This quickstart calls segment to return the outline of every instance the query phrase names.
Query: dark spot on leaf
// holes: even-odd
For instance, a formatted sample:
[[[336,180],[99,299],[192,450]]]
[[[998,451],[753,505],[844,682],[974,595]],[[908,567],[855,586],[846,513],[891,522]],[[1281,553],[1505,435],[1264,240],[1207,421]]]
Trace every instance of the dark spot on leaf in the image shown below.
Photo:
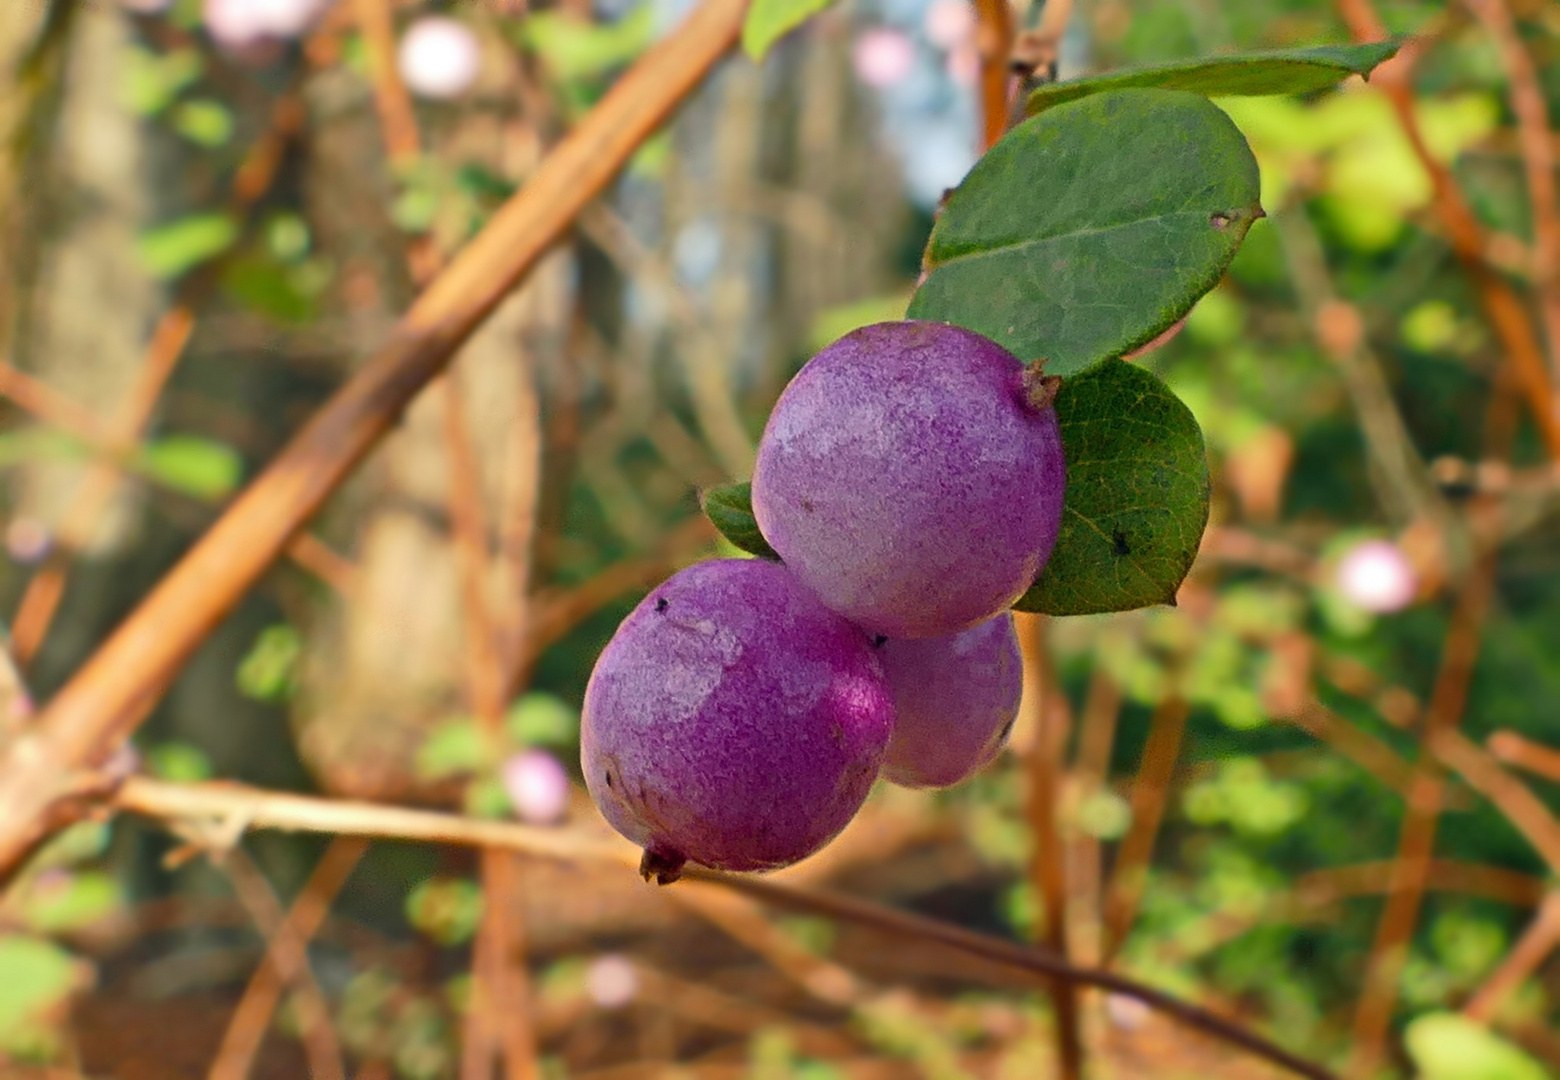
[[[1112,532],[1112,543],[1114,553],[1119,557],[1124,557],[1131,554],[1131,549],[1126,536],[1122,530],[1117,529]]]
[[[669,605],[669,601],[663,597],[657,600],[655,607],[656,613],[665,612]]]
[[[1231,215],[1224,213],[1216,212],[1211,216],[1210,221],[1211,225],[1216,229],[1224,229],[1231,223],[1232,219]]]

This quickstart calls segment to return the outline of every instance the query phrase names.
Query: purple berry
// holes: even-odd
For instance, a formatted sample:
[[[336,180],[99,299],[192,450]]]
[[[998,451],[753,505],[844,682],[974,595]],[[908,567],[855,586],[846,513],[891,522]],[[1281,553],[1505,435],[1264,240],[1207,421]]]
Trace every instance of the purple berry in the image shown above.
[[[796,576],[830,607],[875,634],[896,638],[940,637],[971,627],[1010,606],[1032,584],[1048,558],[1058,532],[1065,488],[1065,467],[1058,423],[1049,402],[1055,388],[998,345],[965,329],[939,323],[908,321],[867,326],[840,339],[815,356],[788,385],[771,414],[758,451],[752,486],[753,511],[764,536]]]
[[[861,806],[875,778],[893,727],[893,705],[871,640],[864,632],[821,605],[782,565],[758,560],[711,560],[688,567],[658,587],[626,618],[596,663],[585,695],[581,733],[583,773],[596,804],[615,829],[646,849],[642,872],[670,882],[686,860],[725,870],[761,870],[786,866],[814,852],[842,829]]]
[[[944,787],[959,783],[992,761],[1003,746],[1018,713],[1023,681],[1022,661],[1011,613],[1006,612],[972,628],[944,638],[887,640],[878,653],[895,702],[896,723],[883,766],[883,777],[906,787]]]

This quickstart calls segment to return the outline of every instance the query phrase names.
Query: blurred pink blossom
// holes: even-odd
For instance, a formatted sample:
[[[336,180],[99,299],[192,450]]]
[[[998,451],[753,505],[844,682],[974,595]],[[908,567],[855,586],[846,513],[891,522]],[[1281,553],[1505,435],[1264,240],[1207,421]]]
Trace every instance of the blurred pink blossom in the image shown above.
[[[853,61],[856,74],[863,84],[880,89],[894,85],[909,75],[914,63],[914,45],[908,36],[899,30],[881,27],[865,30],[858,38],[853,49]]]
[[[510,757],[501,768],[502,783],[519,819],[531,824],[554,824],[562,818],[567,808],[571,786],[567,773],[555,757],[545,751],[529,750]]]
[[[1414,570],[1399,547],[1390,541],[1372,540],[1359,544],[1348,552],[1339,563],[1336,576],[1337,587],[1348,600],[1361,609],[1376,613],[1399,611],[1413,601],[1418,585]]]
[[[971,37],[975,26],[973,7],[967,0],[937,0],[927,9],[923,22],[923,28],[929,41],[938,48],[951,50]]]
[[[480,46],[475,34],[463,23],[451,18],[433,16],[420,19],[411,25],[401,40],[398,53],[398,66],[401,76],[410,90],[419,96],[432,99],[449,99],[461,95],[473,85],[480,70]]]
[[[7,525],[5,532],[5,546],[8,554],[17,562],[25,564],[35,563],[48,554],[52,547],[52,532],[45,523],[35,518],[22,516],[14,519]]]
[[[630,1003],[638,993],[639,987],[638,973],[632,961],[618,954],[608,954],[598,958],[591,963],[586,974],[586,988],[588,996],[600,1007],[606,1009],[618,1009]]]
[[[202,20],[209,34],[222,48],[242,50],[265,42],[295,38],[306,32],[333,4],[335,0],[203,0]]]

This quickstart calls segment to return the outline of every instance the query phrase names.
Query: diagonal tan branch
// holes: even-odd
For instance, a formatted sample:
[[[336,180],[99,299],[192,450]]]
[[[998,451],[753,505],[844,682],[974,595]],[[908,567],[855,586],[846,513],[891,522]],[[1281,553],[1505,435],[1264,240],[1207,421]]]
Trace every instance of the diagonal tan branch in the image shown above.
[[[11,869],[47,834],[46,820],[68,789],[68,774],[92,762],[137,726],[202,640],[241,599],[374,444],[389,430],[411,399],[444,367],[453,353],[566,229],[583,207],[609,184],[643,140],[659,126],[735,42],[747,0],[705,0],[680,27],[651,49],[625,74],[403,316],[386,346],[337,392],[49,704],[35,732],[13,742],[0,759],[0,873]]]

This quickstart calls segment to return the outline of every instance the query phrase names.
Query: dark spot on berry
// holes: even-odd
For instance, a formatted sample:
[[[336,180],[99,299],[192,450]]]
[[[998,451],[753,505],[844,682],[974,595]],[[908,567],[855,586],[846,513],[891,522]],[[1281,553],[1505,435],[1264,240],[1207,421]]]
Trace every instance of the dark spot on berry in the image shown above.
[[[1124,532],[1118,529],[1113,531],[1112,536],[1113,552],[1118,556],[1123,557],[1131,554],[1131,549],[1126,536]]]
[[[815,504],[810,500],[804,498],[801,500],[800,505],[803,510],[810,513],[815,511]]]
[[[669,605],[669,601],[663,597],[658,599],[656,602],[655,609],[657,613],[665,612]]]
[[[610,770],[605,771],[605,782],[608,788],[611,789],[615,787],[615,784],[613,776]]]
[[[889,639],[886,635],[878,635],[874,638],[873,645],[875,648],[879,648],[886,644]]]
[[[1016,723],[1017,715],[1012,718],[1010,718],[1000,731],[997,740],[997,745],[1000,746],[1007,742]]]

